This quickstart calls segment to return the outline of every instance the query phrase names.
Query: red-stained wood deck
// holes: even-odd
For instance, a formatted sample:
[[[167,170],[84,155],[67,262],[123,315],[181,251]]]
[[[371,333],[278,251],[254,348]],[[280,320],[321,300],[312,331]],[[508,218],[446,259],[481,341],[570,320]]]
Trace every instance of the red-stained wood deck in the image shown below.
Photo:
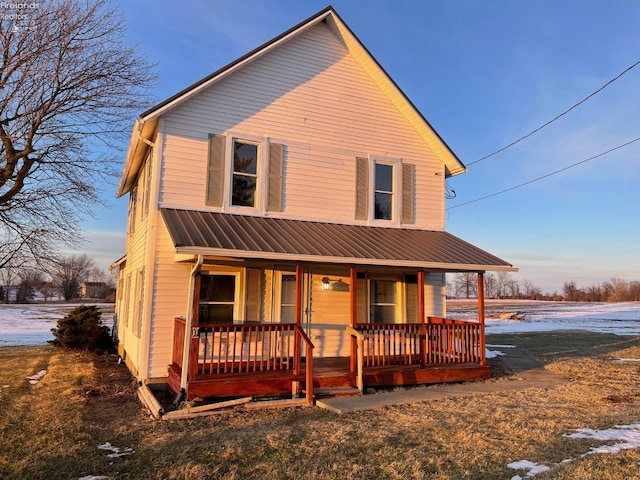
[[[184,345],[189,344],[189,360],[186,393],[186,398],[250,396],[291,394],[294,389],[305,391],[310,405],[313,401],[313,389],[320,388],[354,387],[364,392],[365,388],[479,380],[490,378],[490,369],[485,365],[484,350],[484,325],[477,323],[427,317],[428,322],[405,324],[360,324],[346,328],[354,340],[351,357],[327,358],[313,358],[313,344],[298,324],[252,324],[200,325],[192,328],[190,337],[186,338],[186,327],[184,319],[176,318],[174,322],[174,344],[172,362],[169,366],[168,382],[173,391],[180,393]]]
[[[305,374],[295,375],[290,371],[272,371],[251,373],[198,375],[196,379],[188,382],[188,398],[202,397],[207,398],[223,398],[237,396],[282,395],[292,394],[292,381],[300,382],[306,391]],[[418,365],[398,365],[375,367],[364,367],[363,372],[364,389],[380,387],[483,380],[490,378],[490,368],[476,363],[430,365],[423,368]],[[349,357],[343,358],[314,358],[313,389],[345,387],[356,387],[356,374],[349,371]],[[173,391],[179,392],[181,368],[173,363],[169,368],[169,385]]]

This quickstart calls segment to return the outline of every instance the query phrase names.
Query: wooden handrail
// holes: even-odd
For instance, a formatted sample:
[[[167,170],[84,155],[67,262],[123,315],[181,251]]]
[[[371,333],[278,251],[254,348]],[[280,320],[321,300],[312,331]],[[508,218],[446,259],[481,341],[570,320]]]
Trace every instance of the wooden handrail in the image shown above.
[[[184,344],[186,325],[185,319],[178,317],[174,317],[174,325],[172,357],[172,363],[181,367],[183,358]]]
[[[363,373],[364,361],[364,345],[365,335],[361,332],[347,325],[346,329],[349,334],[356,339],[357,345],[356,353],[357,359],[356,385],[361,393],[364,391]]]
[[[428,316],[425,323],[389,324],[357,324],[356,331],[364,336],[363,344],[364,366],[369,367],[418,364],[422,366],[437,364],[464,363],[472,362],[485,365],[485,353],[483,349],[484,326],[476,322],[469,322]],[[351,334],[350,326],[346,330]]]
[[[295,324],[295,331],[306,347],[305,353],[306,361],[305,377],[306,387],[306,396],[308,406],[313,406],[314,398],[313,373],[313,353],[314,345],[300,325]]]

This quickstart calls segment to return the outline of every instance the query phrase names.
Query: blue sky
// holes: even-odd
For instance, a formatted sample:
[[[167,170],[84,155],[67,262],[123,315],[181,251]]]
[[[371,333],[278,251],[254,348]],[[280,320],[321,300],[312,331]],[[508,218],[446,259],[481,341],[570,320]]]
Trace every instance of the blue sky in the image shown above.
[[[429,1],[335,0],[332,5],[374,56],[466,165],[526,134],[587,96],[640,59],[640,2],[633,0],[601,1]],[[470,166],[467,173],[447,181],[458,196],[448,202],[447,230],[519,266],[518,280],[529,279],[546,292],[559,291],[567,280],[584,287],[613,277],[640,281],[640,192],[640,142],[531,185],[466,206],[456,205],[515,186],[640,137],[640,70],[637,66],[593,98],[533,136],[495,156]],[[153,91],[159,102],[329,5],[321,1],[288,1],[122,0],[119,4],[127,19],[129,40],[158,67],[159,80]],[[97,259],[102,269],[124,253],[127,199],[114,200],[115,185],[105,187],[105,196],[113,206],[95,212],[97,218],[84,223],[87,241],[80,249]]]

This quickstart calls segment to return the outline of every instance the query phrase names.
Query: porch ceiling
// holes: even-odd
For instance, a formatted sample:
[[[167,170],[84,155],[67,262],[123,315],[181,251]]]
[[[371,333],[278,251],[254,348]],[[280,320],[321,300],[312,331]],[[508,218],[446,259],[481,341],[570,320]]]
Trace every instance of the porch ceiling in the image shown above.
[[[161,213],[177,253],[184,253],[270,260],[411,267],[449,271],[517,271],[511,264],[447,232],[413,229],[389,228],[260,217],[164,208]]]

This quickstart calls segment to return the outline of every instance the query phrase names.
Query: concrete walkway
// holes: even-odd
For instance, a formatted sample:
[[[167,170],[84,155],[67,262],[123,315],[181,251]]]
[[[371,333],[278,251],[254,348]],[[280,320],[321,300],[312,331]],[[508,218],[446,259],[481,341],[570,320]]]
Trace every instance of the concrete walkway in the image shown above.
[[[389,392],[380,392],[361,396],[328,398],[315,401],[317,406],[333,411],[339,414],[387,406],[406,404],[447,397],[453,397],[468,396],[500,392],[519,391],[531,388],[547,388],[566,383],[565,379],[545,369],[542,364],[535,359],[526,355],[517,348],[513,347],[506,348],[496,347],[492,349],[501,351],[504,355],[500,357],[520,379],[509,380],[493,380],[455,384],[440,384],[422,388],[409,388],[403,391]]]

